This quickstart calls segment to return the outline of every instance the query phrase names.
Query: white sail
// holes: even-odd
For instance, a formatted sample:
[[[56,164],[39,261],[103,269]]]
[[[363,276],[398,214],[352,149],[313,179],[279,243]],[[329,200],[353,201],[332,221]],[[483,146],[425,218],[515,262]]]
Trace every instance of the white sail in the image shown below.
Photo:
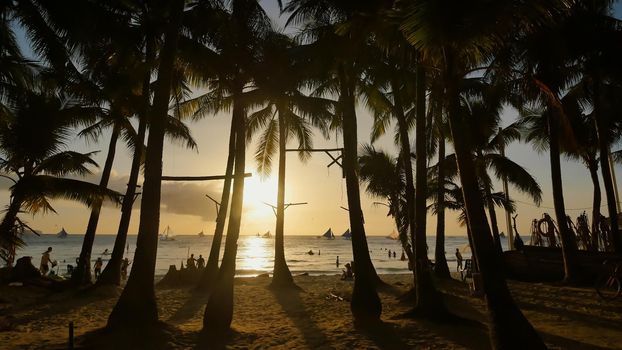
[[[399,236],[395,230],[393,230],[391,234],[386,237],[386,238],[394,240],[398,240],[399,238]]]
[[[159,237],[160,241],[173,241],[175,240],[174,236],[170,235],[170,226],[167,226],[165,230],[163,232]]]
[[[261,236],[264,238],[271,238],[272,236],[270,232],[271,231],[268,231]]]

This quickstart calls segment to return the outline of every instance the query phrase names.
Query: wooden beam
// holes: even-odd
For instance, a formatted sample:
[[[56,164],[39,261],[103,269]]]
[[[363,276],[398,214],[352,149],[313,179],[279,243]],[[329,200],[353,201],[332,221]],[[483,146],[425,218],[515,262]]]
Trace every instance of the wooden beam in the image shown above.
[[[202,181],[219,180],[223,180],[227,177],[225,175],[209,176],[164,176],[164,174],[161,178],[162,181]],[[245,173],[244,176],[245,178],[252,177],[252,173]],[[233,178],[236,176],[234,175],[231,177]]]
[[[299,151],[306,152],[318,152],[343,151],[343,148],[332,148],[312,149],[306,149],[302,148],[304,149],[286,149],[286,152],[301,152]]]

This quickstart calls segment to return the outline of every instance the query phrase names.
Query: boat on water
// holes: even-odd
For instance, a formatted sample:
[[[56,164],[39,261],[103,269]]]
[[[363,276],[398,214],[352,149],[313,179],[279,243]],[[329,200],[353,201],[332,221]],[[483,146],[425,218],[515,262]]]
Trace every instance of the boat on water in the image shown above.
[[[385,237],[388,239],[394,240],[398,240],[399,238],[399,237],[398,233],[394,230],[393,229],[392,233]]]
[[[271,231],[268,231],[261,236],[263,238],[272,238],[272,236],[270,232]]]
[[[67,238],[68,234],[64,228],[65,227],[63,227],[60,232],[59,231],[56,235],[57,238]]]
[[[331,240],[335,239],[335,236],[332,230],[332,228],[330,228],[320,237],[323,238]]]
[[[174,236],[170,235],[170,226],[167,225],[166,229],[163,232],[163,233],[159,235],[159,240],[162,241],[175,241],[175,240]]]
[[[200,237],[204,237],[205,235],[203,231],[202,229],[202,231],[198,233],[199,238]]]
[[[343,239],[350,240],[352,235],[349,229],[348,229],[341,235]]]

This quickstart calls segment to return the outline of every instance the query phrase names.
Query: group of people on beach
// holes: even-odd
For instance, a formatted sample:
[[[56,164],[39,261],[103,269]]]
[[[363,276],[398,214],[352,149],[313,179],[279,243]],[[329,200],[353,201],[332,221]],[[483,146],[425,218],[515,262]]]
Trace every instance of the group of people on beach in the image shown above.
[[[186,263],[186,267],[192,269],[201,269],[205,268],[205,261],[201,254],[200,254],[198,259],[194,259],[194,254],[190,254],[190,257],[188,257]]]
[[[48,247],[46,251],[42,253],[39,270],[42,276],[46,276],[53,273],[49,270],[57,265],[57,261],[51,258],[52,247]],[[128,268],[131,263],[127,257],[121,260],[121,276],[122,280],[127,280]],[[94,269],[94,275],[97,280],[100,276],[102,271],[103,265],[103,259],[100,257],[98,257],[95,262],[93,267]],[[70,275],[74,272],[74,266],[68,263],[67,268],[67,274]],[[107,248],[101,255],[110,255]],[[78,262],[78,258],[76,258],[76,265]]]

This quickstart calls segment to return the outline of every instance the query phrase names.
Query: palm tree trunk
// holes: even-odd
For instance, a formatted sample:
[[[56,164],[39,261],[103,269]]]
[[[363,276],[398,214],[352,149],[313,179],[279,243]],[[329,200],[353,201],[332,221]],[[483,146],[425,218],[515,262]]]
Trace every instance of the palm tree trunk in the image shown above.
[[[491,225],[493,241],[498,252],[502,255],[503,250],[501,242],[501,239],[498,227],[497,217],[496,216],[496,212],[494,206],[495,205],[492,199],[492,193],[490,189],[486,186],[487,207]]]
[[[461,182],[466,211],[473,242],[473,252],[478,262],[482,280],[483,290],[486,295],[487,308],[490,320],[489,324],[491,344],[494,349],[542,349],[546,348],[540,337],[516,305],[510,293],[502,272],[499,268],[501,260],[499,255],[494,247],[480,192],[470,145],[459,112],[459,105],[458,82],[462,79],[462,75],[454,72],[454,57],[452,51],[446,52],[447,68],[445,81],[447,101],[447,108],[451,131],[453,137],[459,175]]]
[[[139,230],[134,260],[127,284],[111,313],[108,320],[108,327],[130,327],[138,325],[147,326],[155,324],[158,320],[158,313],[155,296],[154,283],[154,276],[157,251],[160,211],[162,164],[163,145],[165,128],[165,120],[168,110],[174,63],[179,37],[178,33],[184,6],[184,0],[172,0],[170,4],[171,8],[169,21],[160,55],[160,62],[158,70],[158,83],[154,92],[153,114],[151,119],[145,165],[143,193],[142,197]]]
[[[150,90],[151,70],[146,67],[146,73],[143,79],[142,90],[142,95],[143,101],[139,115],[139,122],[131,168],[126,191],[121,208],[121,215],[119,226],[110,260],[97,281],[97,285],[121,285],[121,264],[124,254],[131,218],[133,205],[135,201],[137,185],[142,157],[144,150],[144,142],[147,126],[147,121],[150,103]],[[150,68],[153,58],[153,49],[152,40],[147,39],[145,65]]]
[[[599,227],[598,223],[600,220],[601,193],[598,175],[598,163],[594,160],[587,164],[593,184],[593,196],[592,219],[592,226],[591,228],[592,232],[591,243],[592,250],[597,251],[599,247]]]
[[[427,198],[427,153],[425,93],[426,89],[426,75],[423,65],[419,63],[416,69],[416,139],[416,182],[415,205],[415,246],[414,250],[415,260],[414,269],[416,278],[414,282],[416,294],[415,312],[431,317],[439,317],[447,313],[442,297],[436,288],[433,281],[427,252],[426,234],[427,212],[426,202]]]
[[[608,132],[605,124],[600,112],[600,97],[600,81],[596,80],[594,87],[594,116],[598,138],[598,142],[600,157],[600,164],[607,201],[607,205],[611,228],[611,240],[615,253],[622,253],[622,237],[621,239],[618,223],[618,215],[616,205],[616,199],[609,160],[609,141],[606,136]]]
[[[15,244],[16,237],[13,236],[17,233],[14,229],[15,222],[21,208],[23,198],[17,189],[11,195],[11,201],[7,210],[0,224],[0,232],[2,245],[1,248],[7,251],[7,259],[6,261],[7,267],[12,267],[14,262],[16,249]]]
[[[284,204],[285,190],[286,160],[286,154],[287,128],[283,114],[279,109],[278,113],[279,137],[279,157],[278,180],[277,206],[276,215],[275,244],[275,252],[274,273],[271,286],[278,287],[286,287],[288,288],[295,287],[292,276],[287,264],[284,253],[284,220],[285,202]]]
[[[340,84],[340,99],[343,109],[343,123],[342,127],[343,137],[343,168],[345,176],[349,219],[350,223],[352,248],[353,252],[355,278],[351,302],[351,310],[355,319],[360,320],[375,320],[379,319],[382,309],[381,303],[376,290],[378,278],[370,258],[364,229],[363,214],[360,202],[360,194],[358,174],[357,139],[357,124],[355,108],[354,85],[347,73],[342,65],[339,72]]]
[[[557,222],[559,230],[564,266],[564,281],[569,282],[575,279],[576,269],[576,262],[575,253],[577,249],[576,242],[574,236],[569,229],[565,212],[560,160],[559,131],[558,132],[559,118],[553,113],[556,113],[553,108],[549,108],[548,124],[549,130],[549,140],[551,175],[554,205]]]
[[[102,200],[98,200],[93,203],[80,255],[77,263],[77,267],[72,276],[72,281],[79,285],[92,283],[91,266],[91,254],[101,210],[102,204]],[[120,131],[119,126],[115,125],[113,128],[109,144],[107,156],[101,177],[99,185],[102,190],[107,188],[115,156],[116,149],[116,145]]]
[[[445,168],[444,164],[445,154],[445,138],[441,131],[439,133],[438,148],[438,174],[437,207],[437,222],[436,233],[435,256],[435,261],[434,272],[436,277],[443,278],[451,278],[451,276],[445,254],[445,195],[444,188],[445,180]]]
[[[237,122],[234,114],[232,118],[228,150],[228,156],[226,165],[224,185],[220,203],[221,203],[216,223],[213,240],[211,245],[209,257],[204,271],[198,284],[198,289],[204,292],[209,292],[212,288],[218,275],[218,269],[219,257],[224,230],[229,204],[230,195],[236,148],[236,132]]]
[[[408,134],[409,130],[403,108],[402,100],[400,94],[401,89],[397,78],[392,79],[392,85],[394,104],[394,112],[397,120],[400,146],[400,158],[404,171],[406,183],[405,194],[406,206],[406,210],[408,221],[408,227],[410,236],[410,240],[413,251],[415,250],[415,201],[415,190],[412,165],[411,160],[411,153],[410,142]],[[413,276],[416,281],[416,269],[413,268]],[[414,260],[410,262],[414,265]]]
[[[203,321],[203,332],[218,334],[229,331],[233,316],[233,301],[234,279],[236,267],[237,245],[242,217],[244,182],[246,136],[246,119],[245,110],[240,104],[239,97],[242,93],[243,86],[241,83],[234,93],[234,102],[233,117],[236,121],[235,142],[235,164],[231,210],[225,245],[225,249],[222,262],[214,289],[211,294],[205,309]]]

